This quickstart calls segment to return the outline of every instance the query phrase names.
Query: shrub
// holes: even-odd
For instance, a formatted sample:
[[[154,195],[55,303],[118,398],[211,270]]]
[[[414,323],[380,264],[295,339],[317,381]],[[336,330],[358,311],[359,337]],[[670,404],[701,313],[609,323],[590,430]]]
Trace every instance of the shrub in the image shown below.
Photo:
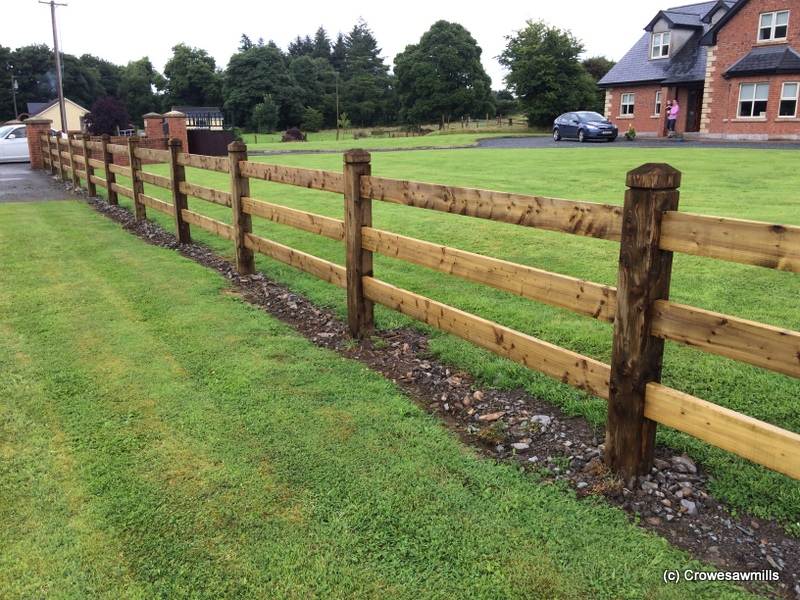
[[[254,105],[252,118],[256,126],[257,133],[262,127],[265,128],[267,133],[273,133],[278,124],[279,116],[278,107],[272,99],[270,95],[265,95],[263,102]]]
[[[125,105],[118,98],[110,97],[101,98],[94,102],[89,113],[85,117],[85,121],[89,132],[93,135],[117,135],[117,129],[128,129],[130,126],[130,118]]]
[[[294,127],[287,130],[282,137],[282,142],[293,142],[306,141],[306,135],[301,132],[298,128]]]
[[[324,119],[323,114],[318,110],[308,106],[303,113],[301,125],[302,129],[311,132],[317,132],[323,127]]]
[[[637,135],[635,128],[631,124],[625,134],[625,136],[627,140],[631,141],[635,140],[635,139]]]

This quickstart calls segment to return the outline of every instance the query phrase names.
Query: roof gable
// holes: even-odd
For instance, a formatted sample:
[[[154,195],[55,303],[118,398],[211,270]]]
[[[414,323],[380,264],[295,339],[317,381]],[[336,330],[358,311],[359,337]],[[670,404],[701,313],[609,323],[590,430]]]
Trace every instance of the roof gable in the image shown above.
[[[738,0],[728,11],[704,36],[700,41],[701,45],[712,46],[716,44],[717,36],[718,32],[747,4],[749,0]]]

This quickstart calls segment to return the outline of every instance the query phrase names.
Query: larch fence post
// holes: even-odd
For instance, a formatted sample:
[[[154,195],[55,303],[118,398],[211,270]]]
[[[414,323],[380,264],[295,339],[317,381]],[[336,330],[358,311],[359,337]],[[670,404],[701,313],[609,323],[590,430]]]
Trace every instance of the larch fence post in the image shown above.
[[[145,205],[141,203],[139,196],[144,192],[143,183],[137,176],[137,172],[141,170],[141,160],[137,157],[135,152],[138,147],[140,139],[136,136],[130,136],[127,141],[128,145],[129,165],[131,172],[131,186],[133,199],[135,219],[138,221],[146,219],[146,210]]]
[[[51,175],[56,175],[57,171],[56,160],[56,156],[55,158],[52,151],[53,147],[53,137],[48,131],[47,138],[47,147],[49,155],[50,163],[49,162]]]
[[[182,146],[181,140],[176,138],[170,138],[168,143],[170,154],[170,174],[172,190],[172,199],[175,212],[175,218],[176,236],[179,242],[183,244],[191,243],[190,226],[183,218],[181,210],[188,208],[188,200],[186,194],[180,191],[181,185],[185,180],[185,166],[178,164],[178,154],[181,152]]]
[[[235,141],[228,145],[228,153],[230,166],[232,219],[237,269],[240,274],[251,274],[255,272],[254,252],[245,246],[246,235],[252,232],[252,221],[251,216],[243,211],[242,197],[249,196],[249,178],[241,176],[239,161],[247,161],[247,147],[243,142]]]
[[[646,164],[628,173],[626,182],[628,189],[625,196],[619,264],[616,314],[614,328],[606,441],[606,462],[627,481],[651,470],[656,430],[656,423],[644,417],[645,389],[649,382],[660,382],[661,376],[664,341],[651,335],[654,301],[669,297],[673,253],[659,249],[663,213],[678,209],[681,173],[667,164]]]
[[[107,194],[108,202],[113,205],[118,205],[118,197],[117,192],[113,189],[116,182],[116,174],[110,170],[110,165],[114,163],[114,159],[113,155],[108,149],[110,138],[109,134],[103,134],[101,139],[104,168],[104,173],[107,184]]]
[[[80,179],[77,172],[74,149],[73,144],[73,139],[72,134],[67,133],[67,142],[69,157],[71,172],[71,176],[73,187],[76,190],[80,189]]]
[[[346,245],[347,299],[349,331],[354,338],[363,338],[371,334],[374,327],[374,304],[364,296],[362,278],[373,276],[373,261],[372,252],[362,249],[362,227],[372,227],[372,214],[371,199],[362,197],[361,192],[361,178],[371,175],[370,154],[363,150],[350,150],[344,154],[345,239]]]
[[[89,134],[83,134],[82,143],[83,154],[85,162],[84,166],[86,174],[86,178],[87,192],[90,197],[94,197],[97,195],[96,190],[96,186],[92,179],[94,175],[94,167],[90,166],[91,153],[88,144],[90,138]]]
[[[59,173],[61,181],[64,182],[67,180],[63,154],[62,153],[63,146],[61,133],[59,132],[56,137],[56,144],[58,156],[59,164]]]

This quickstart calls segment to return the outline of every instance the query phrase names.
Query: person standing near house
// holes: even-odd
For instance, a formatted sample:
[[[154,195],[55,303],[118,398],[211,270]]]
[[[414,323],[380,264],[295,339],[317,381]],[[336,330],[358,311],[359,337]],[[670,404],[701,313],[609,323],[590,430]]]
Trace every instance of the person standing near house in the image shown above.
[[[675,131],[677,119],[680,112],[680,107],[677,98],[671,102],[668,108],[668,136],[672,138],[675,134]]]

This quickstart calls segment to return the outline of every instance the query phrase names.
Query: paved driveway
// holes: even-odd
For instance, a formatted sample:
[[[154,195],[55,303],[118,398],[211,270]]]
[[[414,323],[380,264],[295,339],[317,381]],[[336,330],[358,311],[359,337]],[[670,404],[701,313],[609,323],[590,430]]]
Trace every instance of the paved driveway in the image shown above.
[[[63,200],[76,199],[74,195],[68,193],[60,182],[55,181],[47,171],[31,171],[29,163],[1,163],[0,168],[0,203],[5,202],[54,200]]]
[[[800,142],[757,142],[689,141],[671,140],[663,138],[657,139],[640,138],[633,142],[627,142],[622,135],[614,142],[589,142],[582,144],[576,141],[566,140],[556,143],[548,136],[529,137],[494,138],[479,140],[478,147],[485,148],[519,149],[534,148],[586,148],[597,147],[620,148],[634,148],[638,147],[651,148],[736,148],[759,149],[800,149]]]

